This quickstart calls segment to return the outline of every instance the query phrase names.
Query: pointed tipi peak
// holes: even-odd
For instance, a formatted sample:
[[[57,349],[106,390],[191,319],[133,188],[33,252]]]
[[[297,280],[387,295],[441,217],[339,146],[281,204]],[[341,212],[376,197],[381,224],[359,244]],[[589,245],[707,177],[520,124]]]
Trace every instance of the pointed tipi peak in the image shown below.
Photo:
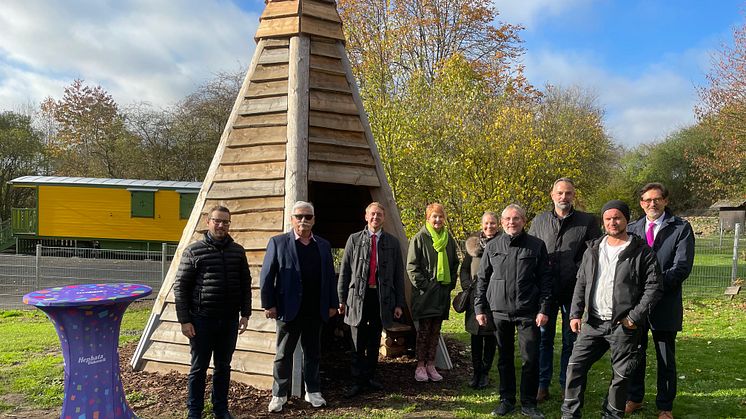
[[[337,40],[344,42],[344,37],[341,20],[337,11],[335,0],[268,0],[264,11],[260,18],[260,23],[255,36],[256,41],[267,38],[286,38],[302,34],[310,35]]]

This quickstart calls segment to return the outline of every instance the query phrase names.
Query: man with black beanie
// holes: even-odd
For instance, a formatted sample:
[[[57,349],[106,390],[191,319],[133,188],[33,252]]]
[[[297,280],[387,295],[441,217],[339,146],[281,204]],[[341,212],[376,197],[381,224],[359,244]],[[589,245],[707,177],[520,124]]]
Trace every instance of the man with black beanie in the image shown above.
[[[603,407],[603,418],[622,418],[624,414],[627,392],[627,381],[636,364],[641,328],[647,320],[647,315],[661,296],[659,267],[654,253],[638,236],[628,234],[626,229],[630,216],[629,207],[623,201],[611,200],[602,207],[602,217],[606,235],[589,243],[579,269],[570,312],[570,327],[578,336],[568,365],[565,398],[561,409],[563,418],[577,418],[581,417],[588,371],[610,348],[613,375]],[[582,318],[587,310],[587,317],[583,323]]]

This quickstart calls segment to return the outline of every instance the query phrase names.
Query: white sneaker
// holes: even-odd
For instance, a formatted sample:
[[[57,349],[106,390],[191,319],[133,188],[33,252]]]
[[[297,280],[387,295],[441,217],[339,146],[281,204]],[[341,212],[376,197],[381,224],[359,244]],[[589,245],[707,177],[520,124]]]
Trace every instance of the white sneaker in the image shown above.
[[[325,399],[323,398],[321,393],[319,392],[306,392],[304,399],[308,402],[315,408],[317,408],[323,406],[327,404]]]
[[[284,404],[287,402],[287,396],[283,397],[273,396],[269,404],[268,409],[269,412],[281,412]]]

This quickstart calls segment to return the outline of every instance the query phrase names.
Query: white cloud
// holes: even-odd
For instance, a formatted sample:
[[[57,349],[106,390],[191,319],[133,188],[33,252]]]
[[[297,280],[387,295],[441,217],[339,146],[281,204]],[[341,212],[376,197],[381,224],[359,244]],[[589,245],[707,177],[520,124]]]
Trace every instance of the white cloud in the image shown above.
[[[606,110],[605,124],[608,132],[617,143],[628,146],[660,140],[672,132],[695,122],[693,110],[697,97],[693,80],[688,79],[680,69],[686,65],[698,65],[704,52],[688,51],[682,54],[668,56],[665,62],[648,66],[645,72],[636,76],[624,76],[615,74],[596,63],[591,55],[570,52],[560,53],[545,51],[540,51],[526,54],[526,66],[528,79],[538,85],[546,83],[563,86],[574,85],[584,87],[597,95],[599,105]]]
[[[100,84],[121,104],[145,100],[157,105],[168,105],[179,99],[219,71],[233,71],[250,61],[254,46],[253,36],[258,24],[258,15],[245,12],[226,0],[187,0],[176,2],[164,0],[103,1],[99,0],[54,2],[31,0],[5,0],[0,11],[0,89],[0,109],[12,109],[20,101],[37,103],[46,96],[61,97],[63,88],[76,78],[82,78],[89,84]]]
[[[516,24],[521,24],[530,30],[538,23],[540,19],[548,19],[561,14],[571,9],[583,9],[585,5],[592,3],[593,0],[493,0],[494,5],[500,13],[500,20],[506,22]]]

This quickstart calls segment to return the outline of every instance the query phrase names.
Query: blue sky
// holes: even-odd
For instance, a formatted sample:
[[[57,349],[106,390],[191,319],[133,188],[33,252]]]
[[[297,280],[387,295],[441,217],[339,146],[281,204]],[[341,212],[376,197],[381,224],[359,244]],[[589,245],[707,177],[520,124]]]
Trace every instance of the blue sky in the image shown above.
[[[0,12],[0,97],[0,110],[22,111],[48,97],[61,98],[64,87],[80,77],[90,84],[100,84],[123,106],[136,102],[147,102],[160,107],[168,107],[220,71],[234,71],[249,63],[254,47],[253,37],[264,0],[70,0],[66,1],[4,0]],[[494,0],[503,21],[525,26],[522,36],[526,50],[523,60],[529,80],[535,85],[579,86],[597,97],[597,103],[606,110],[605,125],[615,142],[628,146],[660,140],[673,131],[695,122],[693,107],[697,100],[695,86],[704,85],[712,53],[724,42],[730,42],[732,29],[743,23],[744,0],[693,1],[614,0]]]

